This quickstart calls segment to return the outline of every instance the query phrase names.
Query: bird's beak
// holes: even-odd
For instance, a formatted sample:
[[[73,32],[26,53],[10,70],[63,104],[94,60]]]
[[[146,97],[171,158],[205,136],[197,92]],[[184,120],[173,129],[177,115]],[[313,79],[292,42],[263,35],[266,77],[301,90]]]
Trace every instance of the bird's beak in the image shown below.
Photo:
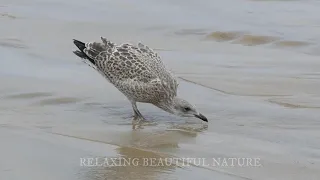
[[[195,118],[196,117],[206,122],[208,122],[207,118],[203,115],[200,113],[199,114],[195,114]]]

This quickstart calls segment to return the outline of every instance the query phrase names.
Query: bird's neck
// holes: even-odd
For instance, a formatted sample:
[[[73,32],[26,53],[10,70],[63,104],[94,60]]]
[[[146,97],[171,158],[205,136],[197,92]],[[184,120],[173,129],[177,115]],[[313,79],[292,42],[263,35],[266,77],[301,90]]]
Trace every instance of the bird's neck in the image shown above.
[[[175,112],[173,112],[174,106],[174,98],[172,99],[168,99],[164,101],[161,101],[154,105],[165,111],[172,114]]]

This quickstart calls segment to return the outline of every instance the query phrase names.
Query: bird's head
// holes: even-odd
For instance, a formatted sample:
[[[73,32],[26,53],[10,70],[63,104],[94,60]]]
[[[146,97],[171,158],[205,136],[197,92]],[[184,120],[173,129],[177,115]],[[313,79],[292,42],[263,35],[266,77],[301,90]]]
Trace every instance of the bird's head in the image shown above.
[[[179,116],[186,117],[195,117],[200,119],[206,122],[208,122],[207,118],[199,112],[196,110],[195,106],[191,105],[190,103],[183,99],[175,97],[172,100],[169,104],[166,105],[166,108],[160,107],[166,111]]]

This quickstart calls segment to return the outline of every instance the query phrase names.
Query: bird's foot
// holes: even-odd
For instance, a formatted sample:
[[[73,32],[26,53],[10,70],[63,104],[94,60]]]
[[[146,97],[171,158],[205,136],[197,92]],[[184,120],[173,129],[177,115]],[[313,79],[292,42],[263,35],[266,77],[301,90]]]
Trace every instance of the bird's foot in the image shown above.
[[[140,116],[134,116],[133,121],[133,125],[145,126],[156,125],[156,123],[152,121],[146,120],[144,117]]]

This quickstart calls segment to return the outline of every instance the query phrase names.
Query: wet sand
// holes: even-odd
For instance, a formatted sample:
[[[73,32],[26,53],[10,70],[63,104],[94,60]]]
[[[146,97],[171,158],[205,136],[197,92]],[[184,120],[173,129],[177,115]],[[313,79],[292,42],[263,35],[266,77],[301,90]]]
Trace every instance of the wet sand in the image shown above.
[[[314,7],[319,7],[316,1],[301,2],[297,1],[243,1],[243,7],[237,7],[231,12],[227,11],[227,5],[221,1],[212,7],[212,2],[203,1],[207,6],[190,3],[177,4],[172,2],[140,1],[136,3],[105,1],[83,2],[67,1],[36,1],[24,2],[16,0],[3,2],[0,6],[0,18],[1,22],[0,35],[0,160],[0,179],[69,179],[101,180],[106,179],[284,179],[292,180],[309,179],[317,180],[320,176],[320,147],[319,143],[320,113],[320,62],[317,54],[319,45],[317,30],[319,23],[312,15],[317,13]],[[194,104],[209,120],[208,125],[192,118],[188,119],[176,117],[147,104],[139,104],[142,113],[157,125],[138,128],[132,126],[132,109],[126,98],[102,77],[72,54],[73,49],[72,38],[84,40],[99,40],[99,36],[105,36],[117,43],[129,41],[134,42],[140,41],[156,49],[166,64],[180,78],[179,94]],[[122,157],[127,158],[203,158],[207,161],[217,158],[259,158],[262,166],[256,167],[190,165],[181,167],[177,164],[170,166],[120,166],[94,167],[81,166],[80,159],[89,157],[110,158]],[[300,12],[308,12],[303,22],[300,17]],[[265,17],[265,25],[255,19]],[[199,13],[195,17],[190,8]],[[286,7],[269,10],[282,5]],[[286,26],[296,27],[294,31]],[[219,16],[225,17],[224,23]],[[91,13],[83,14],[84,10]]]

